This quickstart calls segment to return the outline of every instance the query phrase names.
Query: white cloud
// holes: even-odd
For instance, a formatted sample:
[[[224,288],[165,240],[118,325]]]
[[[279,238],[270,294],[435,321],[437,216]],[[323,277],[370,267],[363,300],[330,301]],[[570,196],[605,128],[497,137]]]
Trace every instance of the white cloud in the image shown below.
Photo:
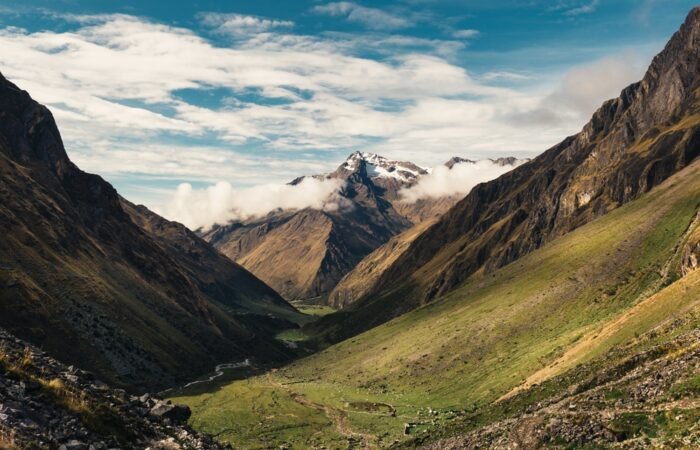
[[[546,123],[551,122],[576,121],[585,122],[599,108],[604,101],[619,96],[621,90],[630,84],[641,79],[646,67],[646,59],[639,54],[630,52],[612,57],[605,58],[583,65],[572,68],[562,76],[558,86],[552,92],[542,99],[541,103],[535,110],[525,113],[522,117],[526,124],[535,125],[541,120]]]
[[[507,75],[474,79],[466,69],[451,62],[455,52],[466,45],[460,41],[432,40],[375,32],[363,34],[331,33],[309,36],[293,34],[283,21],[242,16],[210,17],[213,28],[228,23],[249,23],[247,35],[222,48],[192,31],[126,15],[66,17],[75,25],[71,31],[28,31],[15,28],[0,29],[0,71],[54,111],[69,153],[83,169],[112,176],[135,173],[173,180],[210,183],[224,180],[235,186],[287,180],[298,175],[328,171],[337,163],[328,156],[358,148],[429,166],[457,154],[492,156],[539,152],[579,128],[587,118],[581,111],[593,108],[612,93],[617,94],[635,72],[621,66],[625,75],[619,78],[605,68],[587,74],[583,67],[565,76],[556,93],[551,85],[535,90],[494,87],[489,82]],[[183,90],[226,92],[230,98],[214,106],[178,94]],[[327,153],[315,164],[307,152]],[[375,58],[363,56],[369,48]],[[536,80],[543,74],[527,74]],[[541,116],[549,120],[532,120]]]
[[[209,228],[216,223],[224,224],[234,220],[243,220],[264,215],[276,209],[293,210],[308,208],[323,210],[336,210],[345,203],[338,193],[344,183],[340,180],[326,180],[322,181],[312,178],[305,178],[298,185],[268,184],[245,189],[235,189],[229,182],[220,182],[206,188],[197,190],[188,183],[184,183],[179,186],[170,201],[158,212],[169,218],[180,222],[192,229]]]
[[[137,175],[157,180],[161,179],[174,180],[189,180],[212,183],[224,180],[234,181],[241,185],[267,184],[272,180],[287,180],[295,178],[304,173],[318,173],[326,170],[327,166],[314,160],[313,156],[297,155],[296,159],[289,161],[263,155],[248,155],[217,147],[174,145],[147,143],[124,142],[105,139],[72,149],[71,157],[79,167],[95,167],[100,168],[97,172],[109,178],[122,178],[129,175]]]
[[[529,75],[506,71],[495,71],[491,72],[487,72],[480,78],[485,81],[503,80],[512,81],[516,81],[527,80],[533,78]]]
[[[359,23],[371,29],[380,30],[390,30],[410,27],[414,23],[406,18],[391,14],[380,9],[365,7],[353,2],[341,1],[316,6],[311,10],[318,14],[323,14],[336,17],[343,17],[350,22]]]
[[[584,116],[590,116],[601,104],[606,99],[617,97],[623,88],[632,83],[641,79],[646,68],[646,62],[638,54],[631,53],[609,58],[606,58],[569,70],[561,81],[558,89],[544,101],[550,101],[577,111]]]
[[[451,33],[453,38],[460,39],[468,39],[473,38],[479,35],[481,33],[477,30],[473,29],[463,29],[461,30],[455,30]]]
[[[564,14],[568,16],[576,16],[593,13],[597,8],[599,4],[599,0],[593,0],[587,3],[564,11]]]
[[[512,170],[514,166],[504,166],[497,164],[490,160],[482,160],[474,163],[465,162],[454,165],[452,170],[443,165],[432,168],[431,173],[420,178],[417,184],[409,188],[404,189],[399,193],[403,202],[412,203],[424,198],[436,198],[457,195],[466,195],[478,184],[492,180]],[[519,165],[526,161],[519,161]]]
[[[202,24],[213,29],[218,33],[236,36],[243,36],[266,32],[274,29],[285,28],[290,28],[294,26],[294,21],[269,19],[256,16],[236,14],[208,13],[202,13],[199,17]]]

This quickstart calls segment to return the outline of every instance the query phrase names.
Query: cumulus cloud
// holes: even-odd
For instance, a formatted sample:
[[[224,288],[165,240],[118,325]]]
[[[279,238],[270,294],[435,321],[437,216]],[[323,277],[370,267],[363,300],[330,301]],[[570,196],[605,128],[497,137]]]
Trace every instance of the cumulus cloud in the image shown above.
[[[253,34],[266,32],[274,29],[285,28],[290,28],[294,26],[294,21],[270,19],[254,16],[235,14],[211,13],[202,13],[199,17],[202,24],[213,29],[218,33],[236,36],[243,36]]]
[[[391,14],[380,9],[376,8],[365,7],[354,2],[342,1],[315,6],[312,11],[318,14],[323,14],[336,17],[343,17],[350,22],[359,23],[371,29],[382,30],[388,30],[404,28],[412,26],[413,22],[406,18]]]
[[[512,170],[514,166],[504,166],[497,164],[490,160],[482,160],[474,163],[464,162],[454,165],[451,169],[443,165],[434,167],[429,174],[420,178],[417,184],[400,192],[401,202],[412,203],[424,198],[435,198],[458,195],[463,196],[469,193],[477,184],[495,179]],[[519,161],[518,166],[526,161]]]
[[[490,81],[508,79],[508,75],[474,78],[467,69],[454,63],[455,52],[467,45],[461,40],[424,39],[383,32],[294,34],[292,24],[282,20],[229,14],[200,16],[212,30],[232,34],[244,30],[225,48],[194,31],[127,15],[111,15],[56,17],[71,22],[55,30],[29,31],[17,28],[0,28],[1,72],[54,112],[69,153],[83,169],[124,179],[133,173],[174,182],[211,183],[224,180],[235,186],[283,181],[302,174],[325,172],[335,164],[331,157],[355,147],[428,166],[447,159],[458,151],[487,156],[500,153],[539,152],[578,128],[586,119],[577,112],[600,100],[595,84],[584,90],[591,100],[576,96],[575,83],[587,84],[573,73],[545,103],[542,92],[494,86]],[[216,92],[221,102],[203,102],[209,92]],[[599,82],[610,87],[618,81],[607,75]],[[550,114],[552,120],[532,122],[536,115]],[[357,12],[356,3],[339,9]],[[148,207],[162,203],[149,200]],[[522,126],[527,115],[529,127]]]
[[[336,210],[346,204],[338,193],[344,183],[340,180],[320,180],[313,178],[306,178],[296,185],[282,184],[268,184],[242,189],[237,189],[227,182],[220,182],[203,189],[194,189],[190,183],[180,183],[171,199],[157,212],[171,219],[182,223],[192,229],[209,228],[215,224],[224,224],[234,220],[244,220],[254,217],[259,217],[277,209],[294,210],[309,208],[321,210]]]
[[[0,53],[5,61],[3,72],[57,112],[59,122],[69,143],[74,135],[90,132],[95,140],[110,136],[142,136],[159,132],[177,133],[198,136],[214,131],[227,141],[238,145],[254,138],[277,148],[299,149],[340,148],[348,145],[353,137],[344,126],[350,122],[357,136],[383,137],[401,124],[401,111],[385,113],[382,102],[397,100],[409,104],[433,97],[468,95],[499,95],[508,93],[477,84],[463,69],[435,56],[411,53],[394,55],[386,62],[349,55],[356,47],[321,38],[269,33],[263,38],[253,37],[234,48],[217,47],[188,30],[152,23],[135,17],[116,15],[80,19],[88,24],[73,32],[58,33],[52,32],[30,33],[14,29],[0,31]],[[183,89],[208,89],[213,87],[230,89],[233,96],[248,89],[256,89],[263,95],[260,100],[221,108],[203,107],[183,101],[174,94]],[[285,96],[292,101],[285,104],[268,104],[266,96]],[[394,125],[378,128],[375,121],[382,116]],[[309,92],[310,96],[300,97],[299,91]],[[399,45],[395,37],[388,45]]]

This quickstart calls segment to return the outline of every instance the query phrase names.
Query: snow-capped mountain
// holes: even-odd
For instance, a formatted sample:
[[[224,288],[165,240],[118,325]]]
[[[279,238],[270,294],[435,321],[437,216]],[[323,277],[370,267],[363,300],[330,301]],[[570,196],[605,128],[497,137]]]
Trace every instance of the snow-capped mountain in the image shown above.
[[[421,176],[426,174],[430,171],[411,162],[405,162],[390,160],[382,156],[372,153],[360,152],[358,151],[351,154],[345,162],[340,166],[344,169],[351,171],[358,171],[363,163],[370,178],[390,178],[409,183],[416,181]]]
[[[438,172],[451,171],[462,164],[477,164],[477,162],[461,158],[452,158],[441,171],[434,171],[410,162],[392,160],[376,154],[358,151],[351,154],[333,172],[310,176],[320,180],[341,180],[343,186],[338,195],[342,198],[342,206],[333,210],[308,209],[289,211],[273,211],[265,217],[214,227],[203,237],[232,259],[241,264],[289,299],[325,298],[341,278],[364,257],[396,235],[418,223],[441,214],[457,202],[463,195],[439,195],[406,201],[402,196],[406,189],[420,186],[421,180],[435,178]],[[292,181],[289,185],[297,185],[307,177],[303,176]],[[519,161],[514,159],[509,163],[515,166]],[[501,164],[494,160],[493,165]]]

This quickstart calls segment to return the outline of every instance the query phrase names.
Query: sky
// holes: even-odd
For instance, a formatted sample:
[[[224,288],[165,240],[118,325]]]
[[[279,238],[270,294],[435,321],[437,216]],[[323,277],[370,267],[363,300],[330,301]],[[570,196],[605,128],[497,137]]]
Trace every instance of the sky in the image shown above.
[[[163,213],[181,190],[208,192],[221,185],[240,193],[262,186],[280,185],[300,175],[332,171],[351,151],[362,150],[431,167],[458,156],[474,159],[507,156],[532,157],[579,130],[603,100],[617,96],[623,87],[641,78],[653,55],[659,52],[696,2],[681,0],[393,0],[378,1],[260,0],[216,1],[0,0],[0,72],[54,112],[70,158],[84,170],[102,175],[126,197]]]

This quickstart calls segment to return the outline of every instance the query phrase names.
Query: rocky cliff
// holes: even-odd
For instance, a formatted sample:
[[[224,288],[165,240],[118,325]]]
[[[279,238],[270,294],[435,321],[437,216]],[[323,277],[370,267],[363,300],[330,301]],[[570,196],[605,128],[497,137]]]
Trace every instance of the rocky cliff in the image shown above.
[[[185,424],[191,413],[186,406],[176,405],[151,395],[131,396],[122,390],[114,389],[97,379],[92,373],[60,363],[41,350],[16,338],[0,329],[0,449],[19,449],[102,450],[110,448],[157,449],[215,449],[228,448],[216,443],[209,437],[193,431]]]

